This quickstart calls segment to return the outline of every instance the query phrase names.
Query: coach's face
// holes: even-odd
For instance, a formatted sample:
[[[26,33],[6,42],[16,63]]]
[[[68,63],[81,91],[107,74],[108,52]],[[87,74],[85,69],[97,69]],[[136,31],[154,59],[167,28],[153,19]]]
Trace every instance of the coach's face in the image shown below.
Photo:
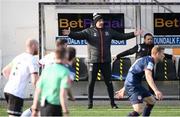
[[[99,19],[96,23],[96,27],[99,28],[103,28],[104,26],[104,20],[103,19]]]

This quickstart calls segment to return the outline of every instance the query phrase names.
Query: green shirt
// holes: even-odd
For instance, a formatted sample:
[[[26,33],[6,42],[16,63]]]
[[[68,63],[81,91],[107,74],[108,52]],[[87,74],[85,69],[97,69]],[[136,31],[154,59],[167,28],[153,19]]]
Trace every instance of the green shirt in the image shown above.
[[[40,99],[44,99],[44,98],[46,99],[48,103],[56,105],[60,105],[60,89],[63,88],[67,88],[69,87],[68,82],[69,70],[64,66],[60,64],[53,64],[45,68],[42,72],[39,82],[38,81],[37,87],[41,89],[41,92]]]

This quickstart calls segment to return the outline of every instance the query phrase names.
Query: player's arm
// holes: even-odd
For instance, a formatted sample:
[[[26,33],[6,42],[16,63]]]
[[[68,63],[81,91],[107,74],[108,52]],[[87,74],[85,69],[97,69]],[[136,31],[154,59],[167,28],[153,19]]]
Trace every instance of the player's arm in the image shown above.
[[[4,67],[2,71],[3,75],[5,78],[9,78],[10,72],[11,74],[12,66],[13,66],[12,62],[10,63]]]
[[[161,100],[163,97],[162,93],[159,91],[153,79],[152,75],[152,71],[148,69],[145,69],[145,74],[146,80],[149,85],[153,90],[155,93],[157,99]]]
[[[31,59],[33,60],[29,63],[29,68],[31,76],[31,81],[34,88],[36,87],[36,84],[39,78],[38,71],[39,73],[39,64],[37,60],[38,59],[33,58],[35,59]]]
[[[34,88],[36,88],[36,85],[39,78],[38,72],[35,72],[31,74],[31,81]]]
[[[31,108],[32,110],[32,117],[37,117],[38,115],[38,101],[41,91],[41,89],[37,87],[35,90],[33,102],[33,104]]]
[[[32,111],[32,115],[33,117],[37,117],[38,115],[38,110],[39,112],[38,108],[38,104],[39,98],[41,94],[41,90],[43,89],[43,82],[42,84],[43,80],[42,82],[43,79],[42,78],[38,80],[36,86],[34,94],[33,105],[31,107]],[[42,73],[43,75],[43,72]]]
[[[119,99],[123,98],[125,94],[125,87],[124,87],[119,90],[120,91],[115,92],[115,97]]]
[[[68,113],[67,102],[67,89],[65,88],[61,88],[60,93],[60,99],[63,113],[63,115],[67,115],[69,112]]]
[[[116,57],[116,59],[120,59],[120,58],[125,56],[134,54],[134,53],[138,52],[138,45],[137,45],[132,48],[123,52],[119,53]]]
[[[70,85],[69,78],[69,72],[67,72],[63,79],[62,79],[60,87],[60,104],[61,102],[62,110],[64,115],[68,115],[69,111],[68,112],[67,101],[67,89],[68,89]]]

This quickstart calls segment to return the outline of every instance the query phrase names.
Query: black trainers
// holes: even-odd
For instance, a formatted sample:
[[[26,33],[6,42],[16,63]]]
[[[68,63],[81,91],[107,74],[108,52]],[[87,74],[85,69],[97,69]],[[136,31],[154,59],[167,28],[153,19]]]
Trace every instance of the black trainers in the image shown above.
[[[93,104],[88,104],[88,109],[92,109],[93,108]]]
[[[112,104],[114,105],[111,105],[112,109],[118,109],[118,106],[116,104]]]

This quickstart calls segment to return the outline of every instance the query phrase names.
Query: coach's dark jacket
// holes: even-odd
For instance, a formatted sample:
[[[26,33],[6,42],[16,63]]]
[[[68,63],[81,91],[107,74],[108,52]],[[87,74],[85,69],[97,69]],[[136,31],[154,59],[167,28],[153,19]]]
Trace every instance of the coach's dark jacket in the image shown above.
[[[135,37],[134,34],[134,32],[128,33],[120,33],[112,29],[100,29],[93,27],[91,27],[78,32],[70,32],[69,37],[77,40],[81,40],[83,39],[87,40],[88,44],[88,62],[93,63],[100,63],[111,62],[111,54],[110,50],[111,42],[112,39],[119,40],[126,40]]]
[[[128,55],[132,55],[132,54],[136,53],[136,59],[146,56],[151,55],[151,51],[154,46],[152,43],[152,45],[148,45],[144,43],[140,44],[139,44],[130,49],[118,54],[116,57],[119,59],[120,58]],[[171,59],[172,57],[172,55],[166,54],[165,53],[165,57]]]

